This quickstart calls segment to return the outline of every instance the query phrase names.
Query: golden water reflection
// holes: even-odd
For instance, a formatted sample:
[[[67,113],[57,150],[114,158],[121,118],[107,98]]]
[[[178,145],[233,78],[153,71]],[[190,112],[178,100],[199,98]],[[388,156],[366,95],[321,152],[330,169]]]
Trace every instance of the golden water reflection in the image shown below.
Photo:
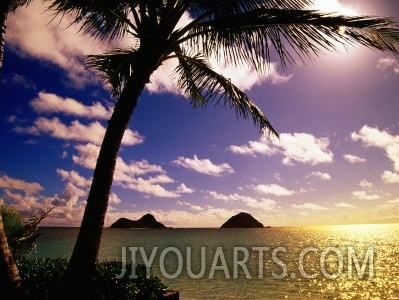
[[[353,300],[376,299],[399,300],[399,224],[360,224],[358,225],[345,225],[323,226],[313,227],[312,233],[316,233],[315,239],[317,244],[342,249],[344,264],[345,265],[340,276],[332,280],[320,277],[307,281],[308,288],[303,290],[308,293],[308,297],[312,298],[312,290],[318,293],[313,295],[318,299],[330,299]],[[347,268],[349,257],[347,256],[349,248],[353,248],[358,256],[360,265],[370,263],[370,261],[363,260],[367,250],[373,251],[373,266],[371,266],[374,272],[370,275],[370,266],[363,270],[362,277],[357,276],[359,272],[355,267],[351,271]],[[337,273],[338,268],[337,257],[336,253],[332,253],[330,260],[326,259],[327,270],[332,274]],[[315,268],[321,269],[317,260]]]

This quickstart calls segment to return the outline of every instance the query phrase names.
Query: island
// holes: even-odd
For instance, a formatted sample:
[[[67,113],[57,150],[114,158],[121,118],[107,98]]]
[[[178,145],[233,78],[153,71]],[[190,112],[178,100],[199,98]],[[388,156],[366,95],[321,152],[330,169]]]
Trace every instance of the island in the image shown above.
[[[125,218],[120,218],[111,225],[110,228],[167,228],[165,225],[157,221],[153,215],[148,213],[149,214],[146,214],[138,220],[132,220]]]
[[[263,224],[258,221],[251,215],[247,213],[243,212],[233,216],[224,223],[221,227],[222,228],[264,228]]]

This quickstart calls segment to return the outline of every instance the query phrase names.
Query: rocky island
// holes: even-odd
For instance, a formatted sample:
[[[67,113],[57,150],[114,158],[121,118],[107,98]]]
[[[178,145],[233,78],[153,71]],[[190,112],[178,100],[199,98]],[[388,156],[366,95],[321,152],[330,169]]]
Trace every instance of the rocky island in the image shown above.
[[[166,228],[166,226],[161,223],[157,221],[153,215],[148,213],[142,217],[138,220],[132,220],[125,218],[120,218],[111,225],[110,228]]]
[[[258,221],[251,215],[247,213],[243,212],[233,216],[224,223],[221,227],[222,228],[264,228],[264,225]]]

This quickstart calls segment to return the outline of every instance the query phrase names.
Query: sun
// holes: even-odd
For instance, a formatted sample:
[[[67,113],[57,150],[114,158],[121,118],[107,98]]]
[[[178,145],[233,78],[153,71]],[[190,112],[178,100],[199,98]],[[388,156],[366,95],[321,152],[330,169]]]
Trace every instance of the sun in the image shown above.
[[[353,8],[346,6],[339,2],[339,0],[314,0],[313,3],[310,8],[312,9],[319,10],[323,12],[331,12],[336,13],[342,15],[353,16],[358,14],[358,12]]]

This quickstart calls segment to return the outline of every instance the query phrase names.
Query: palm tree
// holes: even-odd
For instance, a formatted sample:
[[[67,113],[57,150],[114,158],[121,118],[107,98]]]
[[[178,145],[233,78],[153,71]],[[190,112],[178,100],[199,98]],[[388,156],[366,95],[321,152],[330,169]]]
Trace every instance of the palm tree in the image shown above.
[[[0,4],[0,58],[0,72],[1,74],[3,63],[4,48],[5,42],[6,22],[8,14],[15,12],[15,11],[18,7],[27,5],[33,0],[2,0]]]
[[[21,279],[18,268],[16,265],[8,243],[6,232],[3,221],[3,214],[0,209],[0,285],[2,293],[5,296],[10,295],[11,299],[15,298],[18,292],[21,288]]]
[[[76,16],[74,22],[80,23],[82,33],[89,33],[102,40],[110,40],[127,36],[134,39],[129,49],[119,49],[100,55],[88,56],[88,65],[100,71],[107,83],[111,85],[113,94],[117,101],[102,143],[78,237],[66,273],[66,280],[77,290],[77,286],[84,288],[89,282],[99,250],[102,232],[116,161],[122,138],[134,111],[141,93],[149,81],[151,75],[161,64],[170,59],[179,61],[176,70],[180,90],[187,95],[193,105],[221,104],[235,111],[238,116],[252,119],[257,128],[279,136],[265,116],[249,97],[228,79],[214,71],[208,62],[209,57],[221,57],[230,64],[237,66],[248,64],[260,72],[266,70],[274,56],[278,58],[284,67],[297,61],[315,58],[325,50],[335,50],[336,44],[359,44],[386,52],[399,54],[399,32],[397,24],[391,19],[371,17],[347,17],[306,10],[311,1],[307,0],[97,0],[90,1],[70,0],[46,0],[51,2],[50,7],[60,14],[71,13]],[[188,24],[179,26],[179,22],[187,13],[191,19]]]
[[[27,222],[22,214],[16,209],[10,205],[0,204],[0,290],[2,293],[2,297],[10,297],[8,299],[16,299],[23,296],[23,292],[21,282],[21,277],[15,261],[34,250],[36,246],[36,241],[41,235],[36,233],[36,232],[41,222],[50,212],[52,208],[37,215],[32,215]]]

